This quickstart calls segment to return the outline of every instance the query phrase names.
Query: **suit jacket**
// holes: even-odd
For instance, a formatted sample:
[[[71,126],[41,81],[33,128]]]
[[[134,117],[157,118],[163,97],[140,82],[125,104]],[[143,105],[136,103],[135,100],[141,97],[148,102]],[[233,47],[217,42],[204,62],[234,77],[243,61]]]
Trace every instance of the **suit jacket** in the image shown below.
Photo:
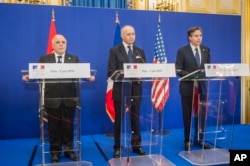
[[[128,56],[123,44],[122,43],[110,49],[109,55],[108,66],[108,77],[109,77],[117,70],[123,70],[123,64],[125,63],[129,63],[129,61]],[[133,63],[145,63],[146,61],[144,50],[134,45],[133,46]],[[113,100],[120,101],[122,98],[122,83],[120,82],[115,82],[113,86],[113,94],[112,96]],[[142,86],[140,81],[133,81],[132,84],[132,88],[131,95],[134,96],[141,96],[142,92]]]
[[[65,106],[69,107],[73,107],[76,106],[78,99],[78,84],[74,83],[46,83],[45,86],[44,99],[46,109],[47,108],[58,108],[62,103],[63,102]],[[56,58],[54,54],[50,54],[48,55],[40,56],[39,63],[56,63]],[[77,56],[71,55],[66,53],[64,57],[64,63],[79,63],[79,60]],[[52,81],[62,81],[62,79],[56,79]],[[49,79],[45,81],[51,81],[51,79]],[[66,80],[70,80],[74,81],[72,79],[68,79]]]
[[[179,50],[178,48],[175,66],[176,68],[176,74],[181,77],[182,77],[199,69],[204,69],[204,64],[206,63],[210,63],[210,49],[207,47],[203,45],[200,45],[201,55],[201,63],[199,68],[196,63],[196,62],[192,49],[190,45],[185,45],[187,46],[181,47]],[[193,81],[180,81],[180,85],[179,90],[180,94],[184,96],[192,96],[193,94],[193,85],[194,85]],[[198,81],[199,89],[199,93],[202,94],[206,94],[206,85],[205,81],[200,81],[199,83]]]

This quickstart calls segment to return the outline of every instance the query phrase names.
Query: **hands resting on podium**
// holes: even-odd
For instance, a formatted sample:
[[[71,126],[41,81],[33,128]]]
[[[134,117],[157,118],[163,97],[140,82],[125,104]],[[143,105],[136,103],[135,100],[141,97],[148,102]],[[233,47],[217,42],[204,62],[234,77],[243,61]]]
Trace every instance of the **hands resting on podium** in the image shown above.
[[[28,82],[29,80],[29,75],[27,74],[25,75],[23,75],[22,78],[23,81]]]
[[[90,76],[90,77],[86,79],[91,82],[95,81],[95,76]]]
[[[29,75],[27,74],[25,75],[23,75],[22,78],[23,81],[28,82],[29,80]],[[91,82],[95,81],[95,76],[90,76],[90,77],[86,79]]]

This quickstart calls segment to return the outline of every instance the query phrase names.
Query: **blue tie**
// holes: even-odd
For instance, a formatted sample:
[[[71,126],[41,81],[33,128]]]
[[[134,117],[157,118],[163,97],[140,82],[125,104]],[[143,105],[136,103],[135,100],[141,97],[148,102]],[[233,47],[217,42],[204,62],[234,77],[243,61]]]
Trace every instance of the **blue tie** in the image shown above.
[[[200,58],[199,53],[197,48],[195,48],[195,52],[196,50],[195,55],[196,62],[198,67],[200,67]]]
[[[128,46],[128,56],[130,64],[132,61],[133,63],[133,54],[131,48],[131,46]]]
[[[58,60],[57,59],[57,63],[62,63],[61,58],[63,57],[61,56],[57,56]]]

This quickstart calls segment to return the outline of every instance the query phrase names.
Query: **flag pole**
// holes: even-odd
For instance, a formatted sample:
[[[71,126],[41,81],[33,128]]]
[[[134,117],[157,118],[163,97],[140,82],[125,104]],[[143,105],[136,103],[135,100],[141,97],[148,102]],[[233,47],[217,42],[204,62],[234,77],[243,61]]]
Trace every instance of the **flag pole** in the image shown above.
[[[52,10],[52,21],[55,21],[55,17],[54,8]]]
[[[118,24],[119,24],[118,12],[116,12],[116,19],[115,23]]]
[[[156,111],[159,112],[159,128],[161,129],[157,130],[153,130],[152,133],[152,134],[157,135],[168,135],[170,132],[166,130],[163,129],[163,113],[164,109],[160,111]],[[161,21],[161,17],[159,12],[158,19],[158,23],[162,22]]]
[[[114,45],[118,44],[118,41],[120,44],[121,40],[120,42],[121,39],[117,40],[117,36],[118,37],[117,35],[119,35],[120,37],[120,34],[118,34],[117,33],[117,27],[118,29],[117,25],[121,24],[119,22],[118,13],[116,10],[116,16],[115,20],[116,26],[116,30],[115,34]],[[114,137],[114,133],[107,133],[106,136],[109,137]],[[119,28],[120,30],[120,25]],[[115,118],[114,116],[113,118]]]
[[[50,54],[54,51],[52,47],[52,42],[51,44],[52,38],[56,35],[56,31],[55,18],[55,14],[54,9],[53,7],[52,11],[51,15],[52,13],[51,19],[49,33],[47,47],[47,52],[45,53]]]

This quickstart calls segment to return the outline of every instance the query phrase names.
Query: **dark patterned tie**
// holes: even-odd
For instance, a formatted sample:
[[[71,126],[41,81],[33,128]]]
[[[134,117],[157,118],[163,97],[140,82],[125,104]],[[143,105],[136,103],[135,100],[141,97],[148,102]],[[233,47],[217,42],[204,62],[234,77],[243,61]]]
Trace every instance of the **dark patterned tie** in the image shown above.
[[[131,48],[131,46],[128,46],[128,56],[130,64],[132,61],[133,63],[133,54]]]
[[[199,68],[200,66],[200,58],[199,53],[197,48],[195,48],[195,56],[196,62],[198,66]]]
[[[57,56],[57,60],[58,58],[57,63],[62,63],[61,58],[62,60],[62,56]]]

